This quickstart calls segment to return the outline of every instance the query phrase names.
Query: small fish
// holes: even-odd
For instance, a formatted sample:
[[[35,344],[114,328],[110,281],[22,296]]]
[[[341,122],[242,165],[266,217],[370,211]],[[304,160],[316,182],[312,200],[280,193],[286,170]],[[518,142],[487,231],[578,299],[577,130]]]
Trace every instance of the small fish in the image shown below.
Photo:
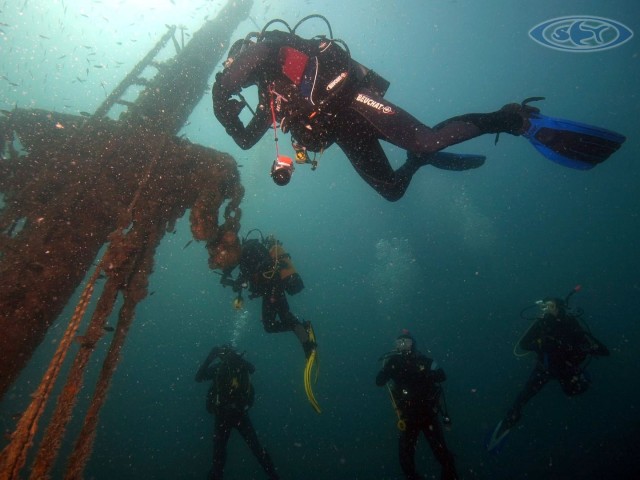
[[[81,111],[79,112],[81,116],[87,117],[91,117],[93,115],[90,113],[85,111]]]
[[[50,37],[40,34],[39,33],[39,37],[45,39],[50,39]]]
[[[183,248],[183,250],[187,248],[189,246],[190,246],[193,241],[194,240],[189,240],[185,245]]]
[[[103,329],[107,332],[113,332],[115,330],[114,327],[108,325],[104,325],[106,326],[103,326]]]
[[[149,296],[152,296],[157,292],[153,291],[149,293]]]

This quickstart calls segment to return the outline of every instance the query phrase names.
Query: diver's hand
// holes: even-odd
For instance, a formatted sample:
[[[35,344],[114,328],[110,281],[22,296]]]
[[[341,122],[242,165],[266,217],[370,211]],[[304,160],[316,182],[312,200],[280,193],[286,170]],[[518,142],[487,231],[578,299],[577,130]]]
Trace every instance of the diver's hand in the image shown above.
[[[208,363],[209,363],[215,359],[220,353],[221,352],[221,348],[217,346],[212,348],[207,358]]]
[[[238,117],[245,106],[246,105],[244,101],[238,100],[234,98],[232,98],[227,101],[228,105],[228,110],[231,115],[235,117]]]

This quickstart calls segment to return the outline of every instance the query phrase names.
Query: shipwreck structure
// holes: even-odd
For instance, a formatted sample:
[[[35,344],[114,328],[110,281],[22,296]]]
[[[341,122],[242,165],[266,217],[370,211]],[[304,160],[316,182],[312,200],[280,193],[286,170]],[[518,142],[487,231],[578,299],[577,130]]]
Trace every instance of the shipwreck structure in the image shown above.
[[[80,478],[91,449],[98,416],[137,304],[145,298],[155,251],[165,233],[174,229],[175,222],[189,209],[193,239],[206,242],[212,269],[234,264],[239,253],[240,204],[244,193],[235,161],[229,155],[192,143],[176,136],[205,92],[210,77],[228,47],[233,30],[248,16],[253,0],[230,0],[215,19],[207,21],[185,46],[177,43],[173,26],[90,117],[27,109],[16,109],[0,119],[3,150],[8,158],[0,160],[0,332],[0,398],[7,391],[75,292],[82,288],[79,302],[46,373],[0,456],[0,479],[18,479],[40,419],[67,352],[95,291],[97,298],[79,348],[31,468],[30,478],[46,478],[53,464],[83,380],[84,368],[118,299],[122,299],[116,327],[83,426],[67,464],[66,478]],[[172,38],[177,53],[166,62],[154,60]],[[139,92],[135,101],[124,100],[125,93],[137,88]],[[17,137],[27,153],[23,155],[13,147]],[[140,76],[148,68],[157,71],[151,79]],[[121,110],[118,120],[108,117],[115,107]]]

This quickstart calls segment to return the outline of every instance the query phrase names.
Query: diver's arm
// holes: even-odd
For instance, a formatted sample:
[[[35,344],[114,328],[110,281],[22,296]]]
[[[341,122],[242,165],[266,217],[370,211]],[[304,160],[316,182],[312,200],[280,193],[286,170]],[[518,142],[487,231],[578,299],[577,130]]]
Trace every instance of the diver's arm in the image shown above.
[[[388,372],[387,372],[385,368],[383,368],[383,369],[379,371],[376,377],[376,385],[379,386],[383,386],[390,380],[390,376]]]
[[[433,367],[429,374],[430,379],[434,382],[437,383],[441,383],[445,381],[446,381],[446,375],[443,369],[441,368],[437,368],[433,369]]]
[[[395,356],[390,356],[392,357],[385,358],[382,369],[378,373],[376,377],[376,386],[384,386],[392,377],[392,371],[394,370],[392,366],[394,362]]]
[[[211,379],[211,372],[209,366],[217,356],[220,350],[218,347],[214,347],[210,352],[204,361],[199,368],[196,374],[195,379],[196,382],[200,382]]]
[[[258,108],[255,116],[246,128],[239,118],[239,114],[244,107],[245,103],[232,98],[234,94],[239,94],[244,86],[251,83],[252,78],[256,76],[256,71],[269,69],[270,61],[273,50],[267,44],[249,44],[243,53],[236,58],[234,62],[217,75],[212,91],[212,97],[214,113],[216,117],[224,127],[226,131],[242,149],[248,149],[254,146],[269,128],[269,113],[267,108]]]
[[[242,358],[243,366],[248,372],[249,374],[253,374],[255,371],[255,366],[250,362]]]
[[[522,338],[519,342],[519,347],[524,350],[529,351],[540,351],[543,349],[543,345],[544,329],[543,325],[544,319],[538,319],[530,328]]]
[[[601,342],[597,339],[589,332],[585,332],[585,336],[589,342],[589,348],[587,351],[590,355],[599,356],[609,356],[610,352],[608,348]]]

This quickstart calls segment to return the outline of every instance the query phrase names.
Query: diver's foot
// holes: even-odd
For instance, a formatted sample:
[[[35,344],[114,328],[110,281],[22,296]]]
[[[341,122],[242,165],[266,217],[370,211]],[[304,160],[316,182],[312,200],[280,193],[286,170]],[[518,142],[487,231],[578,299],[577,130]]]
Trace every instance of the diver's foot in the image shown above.
[[[501,427],[498,433],[498,436],[504,432],[511,429],[521,418],[521,413],[514,411],[510,411],[502,422]]]
[[[307,360],[313,352],[317,349],[317,344],[315,340],[315,334],[312,325],[310,321],[303,321],[302,325],[304,329],[307,334],[307,340],[301,343]]]
[[[306,358],[308,359],[311,355],[316,349],[317,347],[317,343],[313,341],[310,340],[305,342],[302,345],[305,355]]]

